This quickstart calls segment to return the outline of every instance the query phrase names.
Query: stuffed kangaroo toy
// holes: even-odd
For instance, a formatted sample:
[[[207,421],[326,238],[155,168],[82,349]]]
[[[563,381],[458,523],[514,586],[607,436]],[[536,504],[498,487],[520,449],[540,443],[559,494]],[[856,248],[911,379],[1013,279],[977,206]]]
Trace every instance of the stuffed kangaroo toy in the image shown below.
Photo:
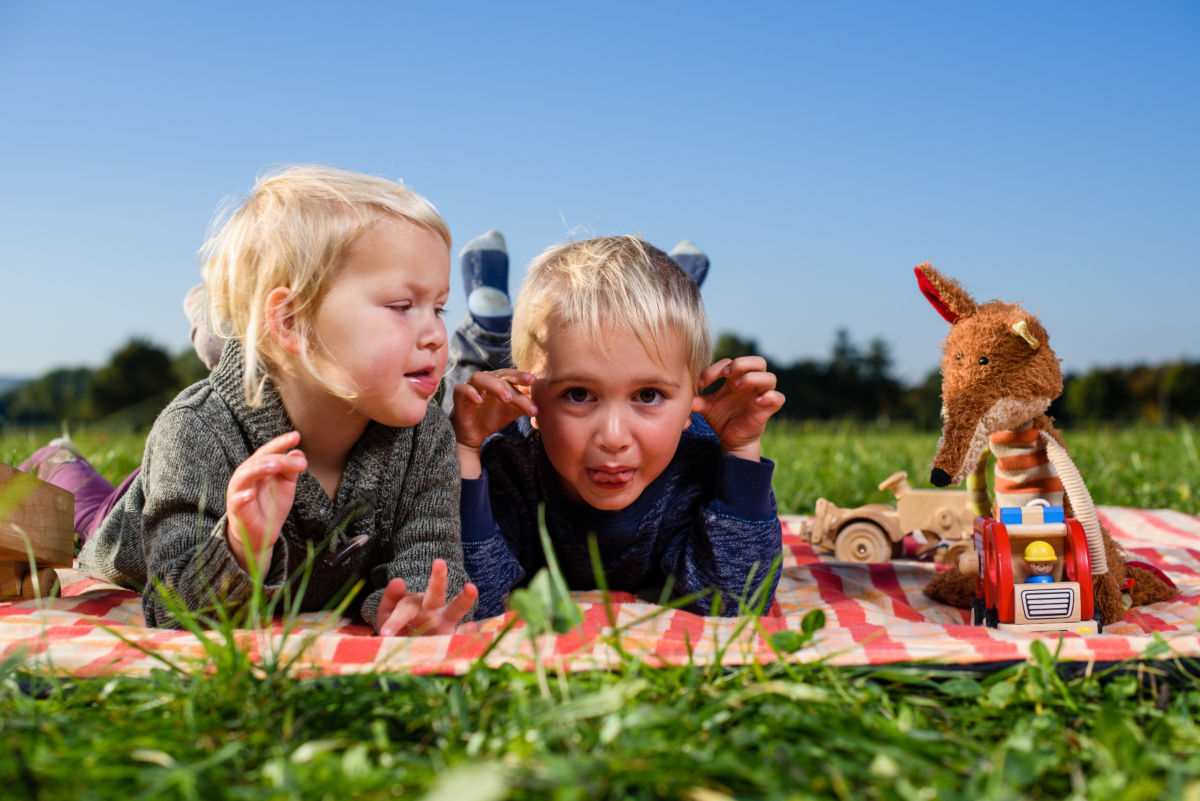
[[[1129,607],[1173,598],[1177,590],[1166,576],[1148,564],[1127,562],[1124,553],[1100,524],[1092,499],[1046,410],[1063,391],[1061,369],[1041,322],[1017,305],[994,300],[980,305],[959,284],[925,263],[914,268],[921,292],[952,327],[943,344],[942,373],[943,429],[932,464],[931,483],[940,488],[966,479],[975,512],[981,516],[997,516],[988,493],[986,469],[989,451],[996,456],[994,483],[996,506],[1022,506],[1037,497],[1064,509],[1067,515],[1080,520],[1088,539],[1095,604],[1105,625],[1119,620]],[[978,556],[972,552],[949,570],[938,574],[925,589],[930,598],[964,609],[972,606]]]

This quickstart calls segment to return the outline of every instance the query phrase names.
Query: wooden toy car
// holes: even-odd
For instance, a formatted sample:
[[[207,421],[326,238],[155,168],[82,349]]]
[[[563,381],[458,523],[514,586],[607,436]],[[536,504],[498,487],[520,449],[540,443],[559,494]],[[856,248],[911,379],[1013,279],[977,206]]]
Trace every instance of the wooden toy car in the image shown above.
[[[57,578],[53,568],[72,566],[74,552],[73,496],[69,492],[0,462],[0,600],[32,598],[37,594],[44,596],[52,594]],[[30,551],[33,557],[34,572],[30,568]]]
[[[919,557],[929,555],[939,562],[953,565],[960,554],[970,549],[973,514],[970,507],[969,494],[966,490],[914,490],[908,482],[906,471],[898,471],[883,481],[878,489],[891,491],[898,501],[895,507],[885,504],[869,504],[854,508],[844,509],[823,498],[817,500],[814,519],[802,523],[801,536],[814,546],[834,551],[838,559],[844,561],[883,563],[902,554],[905,535],[916,534],[921,542],[914,554]]]
[[[1031,632],[1046,631],[1069,631],[1083,633],[1100,633],[1101,627],[1093,605],[1090,555],[1081,521],[1064,517],[1062,507],[1032,505],[1000,509],[1001,519],[976,517],[972,532],[976,550],[980,554],[973,622],[1000,629]]]

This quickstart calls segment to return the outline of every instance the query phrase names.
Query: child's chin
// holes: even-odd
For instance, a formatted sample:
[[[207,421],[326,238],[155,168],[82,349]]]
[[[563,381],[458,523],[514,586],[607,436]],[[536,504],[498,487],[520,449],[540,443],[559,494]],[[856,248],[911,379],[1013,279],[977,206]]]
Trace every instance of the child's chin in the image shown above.
[[[626,508],[634,502],[640,493],[634,493],[623,491],[618,493],[604,494],[591,493],[583,499],[592,508],[602,511],[618,511]]]

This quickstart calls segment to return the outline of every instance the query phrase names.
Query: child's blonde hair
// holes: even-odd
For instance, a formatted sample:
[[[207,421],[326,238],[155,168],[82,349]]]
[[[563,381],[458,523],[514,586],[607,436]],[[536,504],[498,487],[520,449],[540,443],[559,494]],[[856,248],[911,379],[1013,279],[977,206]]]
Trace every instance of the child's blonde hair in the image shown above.
[[[211,318],[218,336],[240,339],[244,352],[246,402],[259,406],[267,374],[280,366],[283,352],[268,333],[265,311],[267,295],[278,286],[290,289],[294,327],[301,344],[301,358],[308,369],[334,393],[352,399],[355,390],[337,385],[325,378],[309,358],[314,338],[313,322],[337,264],[358,235],[380,219],[401,219],[433,231],[450,247],[451,237],[445,221],[430,202],[398,181],[323,166],[301,165],[280,168],[260,176],[248,198],[228,204],[216,217],[201,252],[203,280],[209,297]]]
[[[695,379],[711,361],[712,347],[707,319],[696,282],[665,253],[635,235],[599,237],[555,246],[542,253],[529,266],[514,307],[512,326],[512,354],[515,367],[528,372],[538,364],[557,328],[570,327],[583,332],[597,347],[605,348],[605,335],[612,330],[632,332],[647,353],[661,353],[659,344],[670,334],[682,335],[691,373]]]

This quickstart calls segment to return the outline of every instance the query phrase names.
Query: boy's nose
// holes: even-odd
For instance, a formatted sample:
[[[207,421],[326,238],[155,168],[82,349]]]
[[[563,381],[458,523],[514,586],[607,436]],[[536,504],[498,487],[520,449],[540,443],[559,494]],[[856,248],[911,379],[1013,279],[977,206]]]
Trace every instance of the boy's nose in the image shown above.
[[[597,445],[604,451],[613,453],[622,451],[630,446],[631,440],[629,428],[623,414],[618,410],[611,410],[606,412],[597,431]]]

